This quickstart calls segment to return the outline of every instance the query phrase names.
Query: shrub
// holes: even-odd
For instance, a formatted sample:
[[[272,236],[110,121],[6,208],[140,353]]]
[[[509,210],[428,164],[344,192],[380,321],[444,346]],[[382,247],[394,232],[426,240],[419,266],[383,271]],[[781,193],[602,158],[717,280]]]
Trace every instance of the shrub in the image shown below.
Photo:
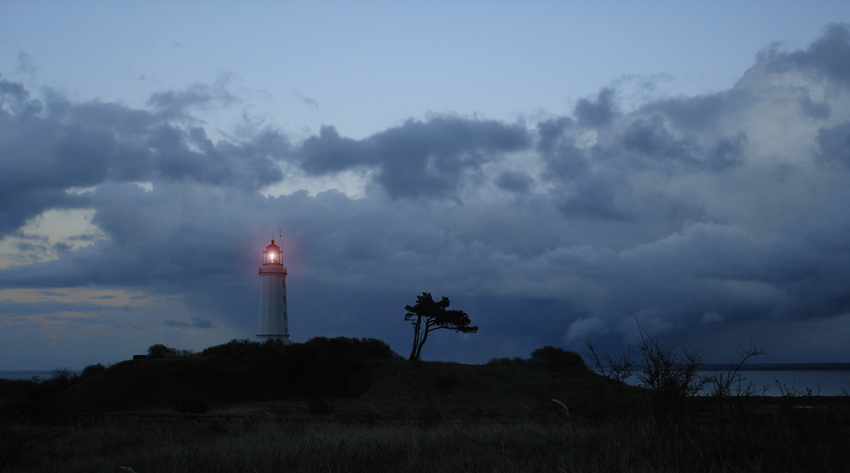
[[[169,347],[163,344],[154,344],[147,349],[147,355],[151,358],[164,358],[177,357],[178,350]]]
[[[511,366],[513,363],[513,359],[506,357],[496,357],[498,358],[493,358],[488,361],[485,365],[492,366]]]
[[[150,358],[183,358],[190,357],[195,355],[192,350],[181,350],[169,347],[163,344],[155,344],[148,348],[147,355]]]
[[[700,351],[676,350],[675,345],[665,347],[641,330],[636,376],[642,386],[649,390],[653,417],[656,423],[663,426],[675,426],[691,417],[693,407],[689,401],[701,391],[707,380],[697,373],[703,363],[703,357]]]
[[[598,370],[615,385],[615,392],[621,397],[625,386],[624,381],[633,373],[639,382],[640,386],[647,389],[650,410],[656,425],[668,427],[677,426],[691,418],[694,414],[695,406],[693,401],[710,379],[697,374],[704,361],[700,350],[690,351],[683,348],[679,349],[674,345],[663,345],[646,333],[638,322],[639,338],[637,351],[630,349],[617,357],[599,354],[590,339],[585,342],[590,356]]]
[[[235,339],[225,344],[204,349],[202,355],[232,360],[239,365],[247,365],[250,370],[268,373],[277,379],[282,379],[288,396],[311,396],[323,398],[348,398],[360,395],[371,387],[372,379],[365,369],[371,360],[386,360],[400,358],[385,342],[373,338],[315,337],[306,342],[285,344],[277,340],[256,342],[245,339]]]
[[[568,351],[552,346],[547,346],[538,349],[531,353],[531,361],[543,368],[553,371],[581,372],[587,370],[586,364],[580,355],[574,352]]]
[[[65,367],[61,367],[55,369],[51,371],[51,380],[52,384],[56,384],[62,386],[66,386],[79,379],[79,376],[75,373],[69,368]]]
[[[104,371],[108,368],[100,363],[96,363],[98,364],[89,365],[84,368],[80,376],[81,378],[85,378],[96,374]]]
[[[245,339],[232,339],[231,341],[221,345],[212,346],[205,349],[200,353],[204,356],[211,356],[231,359],[237,361],[244,361],[250,359],[256,359],[261,349],[262,343]],[[268,342],[274,343],[274,341],[269,340]]]

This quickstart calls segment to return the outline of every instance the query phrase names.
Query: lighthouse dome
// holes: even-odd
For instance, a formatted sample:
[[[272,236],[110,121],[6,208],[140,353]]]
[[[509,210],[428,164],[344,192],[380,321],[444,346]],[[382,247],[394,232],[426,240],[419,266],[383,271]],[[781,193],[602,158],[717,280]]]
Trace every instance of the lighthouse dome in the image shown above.
[[[282,252],[280,247],[272,240],[270,245],[267,246],[264,252],[264,256],[263,261],[264,264],[282,264]]]
[[[275,244],[274,240],[271,240],[271,244],[266,247],[266,252],[268,252],[274,250],[279,251],[280,249],[280,247],[279,246]]]

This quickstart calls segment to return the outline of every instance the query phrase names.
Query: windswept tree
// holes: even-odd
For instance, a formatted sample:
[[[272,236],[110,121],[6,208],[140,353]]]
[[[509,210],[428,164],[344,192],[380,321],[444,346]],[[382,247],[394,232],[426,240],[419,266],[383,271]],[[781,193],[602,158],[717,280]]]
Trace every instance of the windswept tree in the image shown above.
[[[443,329],[465,333],[474,333],[478,331],[478,326],[470,326],[470,319],[464,311],[458,310],[447,310],[450,304],[449,298],[444,297],[438,302],[434,301],[431,293],[423,292],[421,296],[417,296],[417,303],[413,306],[408,305],[404,308],[408,311],[404,318],[414,326],[413,348],[410,357],[411,361],[420,359],[421,350],[431,331]]]

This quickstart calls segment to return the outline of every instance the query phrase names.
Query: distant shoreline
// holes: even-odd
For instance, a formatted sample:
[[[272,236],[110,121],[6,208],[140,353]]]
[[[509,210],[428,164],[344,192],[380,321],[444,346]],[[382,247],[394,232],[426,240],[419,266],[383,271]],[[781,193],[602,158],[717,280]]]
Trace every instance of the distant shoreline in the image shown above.
[[[850,371],[850,363],[840,362],[833,362],[829,363],[759,363],[745,364],[741,366],[740,371]],[[705,364],[700,367],[699,371],[726,371],[734,368],[734,365],[724,363],[722,364]]]
[[[37,375],[40,379],[46,379],[51,378],[52,370],[0,370],[0,379],[15,380],[28,380]],[[80,374],[82,370],[72,370],[73,373]]]
[[[749,363],[741,366],[740,371],[850,371],[850,362],[828,362],[824,363]],[[0,379],[8,379],[12,380],[29,379],[33,376],[38,376],[44,379],[51,377],[52,370],[0,370]],[[708,363],[701,366],[698,371],[728,371],[734,368],[734,365],[725,363]],[[70,370],[74,373],[79,375],[83,370]]]

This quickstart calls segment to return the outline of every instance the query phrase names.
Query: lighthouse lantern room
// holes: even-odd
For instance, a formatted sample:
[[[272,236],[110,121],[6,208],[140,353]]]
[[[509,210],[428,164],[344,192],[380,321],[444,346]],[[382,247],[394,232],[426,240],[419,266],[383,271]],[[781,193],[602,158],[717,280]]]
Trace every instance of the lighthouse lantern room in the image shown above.
[[[257,337],[261,339],[272,339],[281,340],[285,345],[289,343],[286,285],[287,271],[283,264],[282,249],[272,240],[263,253],[263,263],[259,270],[261,282],[258,332]]]

